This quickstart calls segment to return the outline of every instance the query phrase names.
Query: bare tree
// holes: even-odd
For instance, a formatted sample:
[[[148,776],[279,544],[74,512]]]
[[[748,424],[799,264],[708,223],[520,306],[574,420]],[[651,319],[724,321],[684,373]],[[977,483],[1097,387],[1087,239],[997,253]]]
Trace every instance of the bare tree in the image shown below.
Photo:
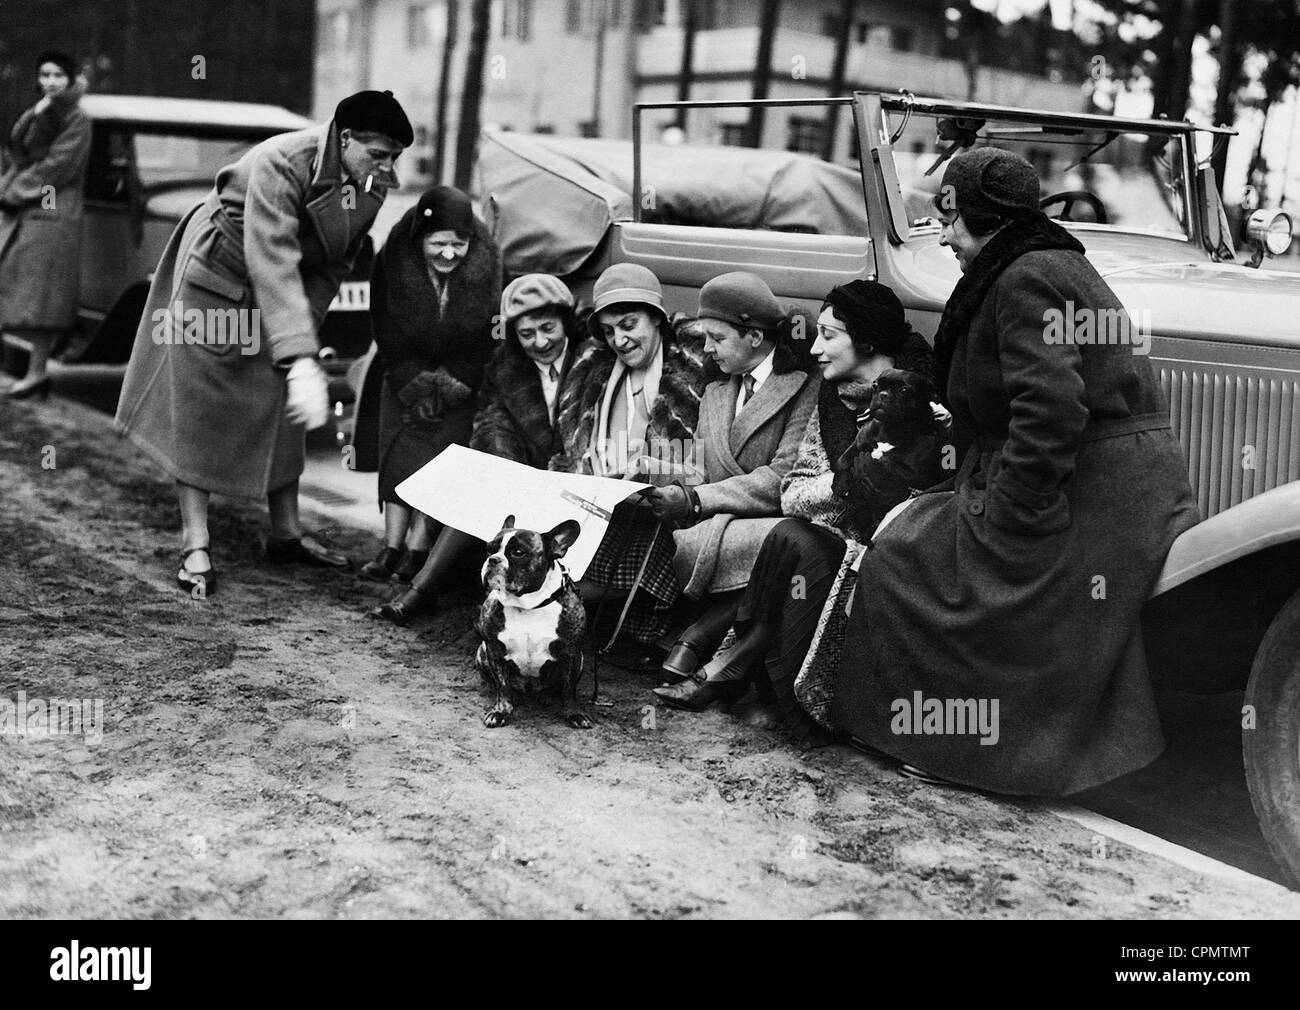
[[[471,24],[464,86],[462,92],[457,144],[454,185],[465,192],[470,188],[479,135],[487,38],[489,30],[491,0],[471,0]]]
[[[856,10],[856,0],[841,0],[841,6],[838,22],[838,36],[828,94],[832,97],[838,97],[844,89],[848,49],[852,26]],[[822,159],[829,162],[833,160],[838,126],[840,106],[833,104],[826,109],[820,155]]]
[[[457,0],[446,0],[446,19],[442,59],[439,75],[434,128],[432,141],[434,146],[432,175],[435,183],[442,183],[445,164],[445,135],[449,100],[449,88],[450,72],[458,36],[459,5]]]
[[[779,16],[780,0],[763,0],[760,22],[760,27],[752,92],[752,99],[761,100],[768,98],[771,76],[771,63],[774,39]],[[761,147],[765,117],[765,108],[761,105],[755,105],[750,108],[746,134],[746,147]]]

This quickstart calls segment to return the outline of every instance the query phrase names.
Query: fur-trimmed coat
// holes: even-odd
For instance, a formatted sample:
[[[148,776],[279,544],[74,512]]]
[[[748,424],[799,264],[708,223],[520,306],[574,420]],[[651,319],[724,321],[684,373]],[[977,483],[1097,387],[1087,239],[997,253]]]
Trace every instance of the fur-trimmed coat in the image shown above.
[[[497,348],[484,372],[469,448],[545,470],[550,460],[560,448],[557,431],[548,414],[537,365],[528,356],[511,333]],[[579,334],[570,335],[564,355],[557,365],[560,375],[557,397],[557,411],[573,372],[573,364],[590,343]]]
[[[486,227],[476,219],[467,256],[449,276],[445,313],[440,310],[439,298],[427,270],[424,254],[412,235],[417,208],[411,207],[394,226],[373,268],[371,281],[372,327],[385,374],[380,403],[380,456],[379,491],[381,500],[394,501],[393,488],[451,444],[465,444],[470,437],[476,405],[475,397],[493,346],[491,331],[502,291],[501,256]]]
[[[572,375],[561,390],[557,406],[556,425],[560,448],[550,460],[549,469],[567,472],[593,474],[595,470],[590,455],[590,444],[605,387],[613,372],[618,357],[606,342],[592,342],[587,345],[572,366]],[[705,361],[700,344],[681,335],[676,341],[665,341],[663,345],[663,365],[658,394],[651,405],[646,437],[647,443],[690,449],[699,417],[700,403],[706,385]],[[684,465],[688,460],[673,458],[670,462]]]
[[[66,330],[75,326],[79,305],[79,283],[83,189],[91,141],[91,121],[78,105],[81,89],[72,85],[37,114],[32,106],[16,120],[0,161],[0,325],[10,328]]]

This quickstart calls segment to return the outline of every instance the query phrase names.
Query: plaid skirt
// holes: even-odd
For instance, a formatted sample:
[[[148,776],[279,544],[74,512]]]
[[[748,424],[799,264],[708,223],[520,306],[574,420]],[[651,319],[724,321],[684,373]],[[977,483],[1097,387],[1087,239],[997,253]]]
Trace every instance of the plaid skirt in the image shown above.
[[[651,552],[637,591],[620,631],[641,644],[652,644],[666,633],[671,619],[670,610],[680,596],[681,590],[673,567],[674,541],[670,531],[662,526],[647,509],[625,502],[616,507],[605,535],[583,577],[598,585],[621,590],[631,590],[648,552]]]

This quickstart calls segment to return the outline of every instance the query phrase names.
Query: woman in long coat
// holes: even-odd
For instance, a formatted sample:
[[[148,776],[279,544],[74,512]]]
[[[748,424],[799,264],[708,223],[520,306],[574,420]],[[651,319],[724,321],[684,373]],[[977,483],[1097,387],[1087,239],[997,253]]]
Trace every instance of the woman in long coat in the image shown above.
[[[408,120],[391,93],[362,92],[341,101],[331,122],[264,140],[217,174],[214,191],[176,227],[153,278],[121,393],[116,426],[176,479],[182,523],[182,564],[176,580],[188,593],[211,593],[216,586],[209,553],[207,514],[210,493],[269,499],[271,525],[267,560],[344,567],[348,559],[301,532],[297,503],[298,479],[304,467],[304,428],[322,426],[328,414],[327,382],[317,359],[319,325],[359,253],[388,188],[396,184],[393,161],[414,137]]]
[[[401,557],[414,511],[396,495],[395,487],[452,444],[467,444],[472,428],[476,395],[492,345],[492,331],[501,293],[501,258],[487,229],[474,215],[468,196],[449,186],[435,186],[395,224],[373,268],[371,282],[372,325],[384,371],[379,418],[380,461],[378,491],[386,528],[385,547],[362,571],[362,577],[382,581],[396,573],[400,581],[408,581],[422,568],[438,530],[418,512],[405,561]]]
[[[78,308],[83,188],[91,140],[91,123],[78,104],[82,88],[75,81],[77,69],[71,57],[52,50],[37,58],[38,79],[44,96],[16,120],[0,161],[0,328],[26,337],[32,347],[25,379],[6,390],[13,399],[49,393],[46,364],[54,342],[76,326]]]
[[[560,447],[554,421],[561,392],[571,379],[573,364],[587,345],[577,323],[572,292],[556,277],[544,274],[527,274],[513,280],[501,294],[499,320],[505,331],[484,371],[469,448],[543,470]],[[481,540],[444,525],[421,570],[411,579],[409,587],[381,606],[369,611],[369,616],[404,626],[416,613],[434,608],[438,587],[476,546],[481,550]]]
[[[945,309],[936,341],[936,373],[953,415],[958,450],[967,449],[951,490],[921,494],[885,525],[863,557],[832,712],[835,723],[852,736],[931,775],[1002,793],[1060,795],[1088,788],[1148,764],[1164,747],[1138,628],[1139,614],[1175,537],[1198,520],[1182,454],[1170,431],[1166,403],[1150,364],[1127,344],[1077,344],[1058,341],[1050,325],[1063,312],[1115,312],[1125,319],[1123,307],[1070,234],[1038,211],[1039,183],[1030,163],[1008,152],[986,147],[952,159],[937,203],[944,221],[943,242],[953,248],[964,272]]]

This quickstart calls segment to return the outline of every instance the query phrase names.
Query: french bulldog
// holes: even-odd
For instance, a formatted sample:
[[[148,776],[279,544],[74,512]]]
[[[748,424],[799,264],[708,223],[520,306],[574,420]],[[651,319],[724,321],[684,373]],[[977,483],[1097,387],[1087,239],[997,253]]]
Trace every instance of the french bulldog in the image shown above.
[[[522,693],[560,691],[563,701],[563,718],[573,728],[588,728],[592,724],[576,694],[582,671],[581,643],[586,630],[586,613],[574,584],[559,562],[582,530],[575,520],[566,520],[546,533],[514,528],[515,517],[511,514],[488,546],[488,556],[481,569],[481,582],[487,594],[474,625],[482,639],[474,659],[490,701],[481,718],[489,729],[507,724]]]
[[[849,499],[854,524],[865,534],[871,533],[890,509],[914,493],[939,483],[943,476],[940,466],[941,422],[936,418],[933,384],[921,374],[901,369],[887,369],[875,381],[867,411],[853,444],[833,463],[835,492]]]

